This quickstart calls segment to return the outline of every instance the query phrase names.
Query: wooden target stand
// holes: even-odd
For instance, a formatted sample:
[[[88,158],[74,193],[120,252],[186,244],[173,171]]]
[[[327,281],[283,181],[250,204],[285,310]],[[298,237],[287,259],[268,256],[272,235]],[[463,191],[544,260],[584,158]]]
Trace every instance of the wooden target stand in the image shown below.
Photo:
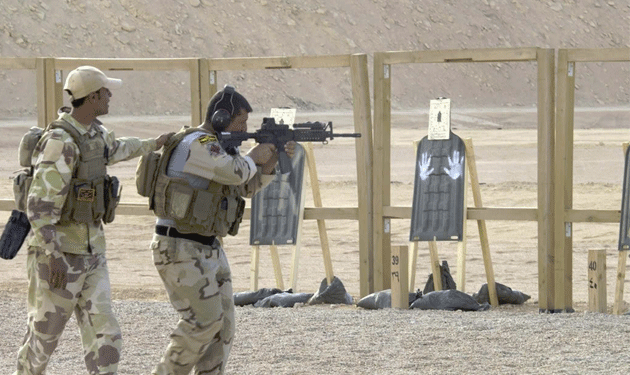
[[[310,179],[313,197],[314,205],[317,209],[323,207],[322,202],[312,145],[309,141],[302,144],[305,154],[308,173]],[[304,214],[304,199],[305,195],[301,194],[302,199],[300,204],[298,228],[296,242],[293,248],[290,275],[290,285],[294,292],[297,290],[297,282],[301,240],[301,232]],[[326,277],[329,285],[333,282],[334,275],[327,233],[324,219],[317,219],[320,240]],[[250,276],[250,289],[254,291],[258,290],[259,267],[260,251],[260,245],[255,245],[252,249],[251,257]],[[276,283],[276,287],[284,290],[284,280],[282,274],[282,270],[277,248],[278,245],[270,245],[270,254],[272,261]],[[302,188],[304,191],[304,185],[302,182]]]
[[[485,220],[477,220],[479,234],[488,287],[490,302],[493,307],[499,306],[492,264],[487,231]],[[472,139],[467,138],[463,139],[466,150],[466,173],[469,177],[472,191],[474,204],[476,208],[482,208],[482,203],[481,194]],[[464,177],[464,214],[463,233],[462,240],[458,242],[457,267],[457,278],[456,282],[458,290],[465,292],[466,239],[467,219],[467,193],[468,177]],[[442,290],[441,270],[437,246],[437,241],[433,240],[428,242],[430,257],[431,268],[433,275],[434,290]],[[414,290],[416,269],[418,253],[418,241],[413,241],[409,251],[408,273],[409,291]],[[420,142],[415,140],[414,143],[416,150]]]
[[[615,299],[613,307],[613,314],[617,315],[621,315],[624,311],[624,285],[625,281],[627,260],[630,255],[630,249],[626,248],[621,248],[621,243],[618,253],[618,261],[616,283],[615,295]],[[627,152],[630,145],[630,142],[623,143],[623,153],[625,158]]]

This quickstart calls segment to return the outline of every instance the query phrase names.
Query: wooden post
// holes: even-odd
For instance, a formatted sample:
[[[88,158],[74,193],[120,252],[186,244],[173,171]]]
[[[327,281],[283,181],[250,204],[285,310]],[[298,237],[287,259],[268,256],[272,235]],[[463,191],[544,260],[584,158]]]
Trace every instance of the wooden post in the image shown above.
[[[434,291],[438,291],[443,289],[441,277],[441,269],[438,255],[437,250],[437,241],[433,240],[434,241],[429,241],[430,261],[433,275]]]
[[[45,120],[46,125],[53,121],[57,118],[57,109],[63,104],[63,95],[62,91],[63,85],[61,70],[56,70],[55,62],[55,58],[44,58],[45,100],[45,113],[46,111]]]
[[[565,218],[567,210],[572,209],[573,193],[573,140],[574,132],[573,128],[575,77],[575,63],[568,60],[568,51],[561,48],[558,53],[556,100],[556,123],[554,173],[554,208],[555,212],[554,223],[554,254],[555,262],[554,267],[555,309],[573,312],[573,299],[572,270],[573,266],[572,251],[572,223]]]
[[[457,242],[457,273],[456,275],[457,279],[456,284],[459,291],[465,292],[466,269],[467,239],[467,198],[468,174],[468,169],[465,169],[463,179],[463,212],[462,235],[462,240]],[[467,154],[465,158],[468,158]]]
[[[209,103],[212,93],[216,92],[216,83],[213,85],[210,78],[211,76],[217,73],[209,70],[209,63],[208,59],[199,59],[199,93],[195,95],[197,95],[199,99],[200,111],[200,121],[203,122],[205,118],[207,107]]]
[[[480,241],[484,263],[489,294],[490,303],[494,308],[499,306],[493,269],[487,229],[485,220],[477,220]],[[468,169],[470,176],[471,188],[475,207],[479,208],[483,207],[480,187],[476,165],[476,159],[472,139],[468,138],[464,140],[466,148],[466,153]]]
[[[201,81],[202,75],[202,65],[201,63],[202,59],[191,59],[189,69],[190,90],[191,100],[191,126],[197,126],[203,121],[202,118],[204,112],[203,105],[208,103],[201,104],[201,87],[204,83]]]
[[[613,314],[617,315],[621,315],[624,311],[624,285],[626,273],[626,269],[627,259],[630,253],[627,249],[619,252],[618,257],[618,264],[617,269],[616,280],[615,299],[613,307]]]
[[[270,246],[270,251],[273,265],[277,288],[284,289],[284,284],[282,275],[280,262],[276,244]]]
[[[36,63],[36,77],[37,101],[38,123],[39,128],[45,128],[47,125],[47,97],[46,84],[47,82],[45,78],[46,72],[46,59],[42,58],[37,58]]]
[[[303,144],[305,153],[313,196],[314,207],[322,207],[321,193],[319,187],[318,175],[317,173],[312,145],[310,142]],[[333,281],[334,274],[325,222],[323,219],[318,219],[317,222],[318,227],[326,277],[329,284]]]
[[[408,277],[407,271],[408,267],[408,255],[409,251],[407,246],[392,246],[391,265],[391,307],[401,309],[409,309],[409,300]]]
[[[259,266],[259,262],[260,246],[253,246],[251,255],[250,272],[250,291],[254,291],[258,290],[258,284]]]
[[[409,290],[412,291],[415,289],[415,280],[417,263],[418,251],[418,241],[413,241],[410,248],[409,253],[409,273],[408,271],[409,277]]]
[[[594,312],[607,313],[606,274],[606,250],[588,250],[588,279],[589,297],[588,310]]]
[[[374,196],[372,151],[373,147],[370,86],[368,68],[368,56],[364,54],[352,54],[350,58],[351,79],[352,85],[354,128],[355,132],[361,133],[361,137],[355,140],[356,154],[358,206],[359,249],[359,261],[360,293],[362,297],[374,291],[373,264],[374,242],[372,238],[374,221],[373,196]]]
[[[384,278],[389,274],[391,247],[390,219],[384,216],[384,207],[390,205],[391,187],[391,81],[390,69],[391,65],[384,63],[386,53],[376,52],[374,56],[374,142],[373,156],[374,168],[373,174],[375,191],[373,196],[374,222],[374,254],[373,258],[374,266],[374,290],[378,291],[388,289],[390,281],[390,277]]]
[[[538,263],[539,285],[539,311],[556,311],[554,295],[554,218],[555,212],[553,203],[554,193],[553,181],[554,177],[554,157],[555,133],[554,110],[554,94],[555,90],[554,77],[555,53],[553,49],[542,49],[538,48],[537,55],[538,78],[537,82],[538,94],[537,92],[538,103],[537,107],[538,131],[537,151],[538,171],[537,177],[538,183]]]

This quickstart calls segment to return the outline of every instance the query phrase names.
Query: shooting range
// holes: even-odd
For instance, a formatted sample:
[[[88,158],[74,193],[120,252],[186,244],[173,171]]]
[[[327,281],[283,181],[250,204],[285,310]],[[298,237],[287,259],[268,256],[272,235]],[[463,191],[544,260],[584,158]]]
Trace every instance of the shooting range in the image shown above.
[[[117,137],[151,139],[205,122],[208,101],[228,84],[247,99],[253,110],[247,115],[247,133],[231,138],[243,155],[269,140],[269,117],[279,126],[292,123],[284,111],[295,111],[293,123],[333,123],[335,133],[361,133],[360,139],[302,140],[289,174],[276,172],[268,188],[245,198],[245,210],[237,234],[220,238],[224,251],[207,254],[225,266],[217,276],[222,302],[233,298],[235,333],[224,374],[320,375],[325,374],[535,374],[626,375],[630,366],[630,272],[630,0],[483,0],[479,1],[289,0],[162,0],[37,1],[3,0],[0,48],[0,160],[0,228],[27,227],[14,214],[13,191],[26,174],[18,146],[25,133],[36,134],[58,117],[59,107],[72,105],[63,85],[73,69],[89,63],[123,84],[97,96],[99,119]],[[88,371],[80,326],[87,320],[73,313],[45,371],[51,374],[115,373],[132,375],[152,373],[170,343],[174,327],[189,328],[180,317],[202,318],[212,308],[191,316],[188,309],[176,307],[164,284],[161,260],[185,261],[182,252],[158,253],[174,240],[156,236],[156,217],[137,187],[138,158],[107,165],[108,175],[117,177],[122,197],[113,222],[104,224],[108,280],[111,303],[91,303],[96,308],[109,305],[121,329],[122,341],[118,370]],[[0,305],[3,311],[0,374],[14,374],[29,322],[30,277],[47,273],[44,256],[38,273],[33,272],[35,251],[24,244],[18,253],[0,251]],[[200,264],[195,262],[170,279],[187,285]],[[215,302],[214,282],[192,294]],[[196,199],[196,212],[208,212]],[[22,242],[16,229],[10,242]],[[252,160],[267,157],[253,152]]]
[[[294,197],[297,202],[312,194],[313,208],[302,205],[291,206],[298,209],[282,215],[285,219],[290,218],[292,226],[283,229],[282,236],[278,233],[268,238],[264,238],[269,232],[258,225],[264,225],[267,219],[259,220],[258,206],[252,205],[251,211],[247,210],[245,220],[251,220],[250,225],[252,241],[258,241],[248,253],[247,272],[240,272],[234,277],[247,280],[251,290],[260,286],[256,283],[261,272],[273,273],[273,277],[283,283],[275,286],[290,287],[298,287],[303,290],[315,287],[299,281],[300,246],[313,246],[312,241],[322,251],[317,253],[317,263],[322,277],[329,281],[333,278],[339,265],[325,257],[333,258],[336,249],[329,246],[334,238],[330,233],[333,220],[355,220],[360,227],[359,236],[361,247],[360,252],[348,257],[348,262],[353,262],[360,276],[358,292],[355,297],[362,296],[391,287],[391,306],[403,309],[409,308],[407,295],[417,287],[417,280],[429,273],[438,275],[440,271],[440,257],[445,255],[451,250],[443,248],[443,242],[457,242],[457,262],[450,267],[456,276],[458,289],[470,289],[470,284],[466,286],[466,260],[482,257],[485,273],[482,278],[488,280],[489,290],[493,284],[493,266],[499,265],[505,255],[501,256],[498,246],[491,245],[493,238],[487,234],[486,221],[527,221],[536,223],[540,232],[530,238],[538,243],[538,273],[531,274],[532,279],[537,279],[539,286],[538,300],[531,301],[528,305],[535,305],[537,311],[549,312],[572,311],[575,302],[569,300],[565,291],[574,281],[566,277],[569,269],[583,269],[584,277],[576,278],[573,288],[588,291],[588,303],[586,307],[589,311],[604,313],[610,312],[610,293],[614,292],[615,296],[612,312],[622,316],[627,310],[627,298],[624,299],[624,284],[626,280],[626,262],[628,254],[627,246],[628,198],[627,177],[624,177],[623,192],[617,192],[623,199],[621,210],[609,209],[572,208],[566,205],[561,209],[565,216],[562,222],[562,235],[573,233],[565,231],[575,223],[582,225],[593,225],[599,223],[607,223],[617,225],[619,230],[609,240],[613,246],[609,249],[594,248],[588,252],[589,257],[581,264],[571,265],[566,258],[550,265],[551,253],[557,254],[558,238],[548,233],[556,233],[558,218],[551,215],[558,212],[557,203],[557,196],[561,191],[565,200],[571,189],[572,179],[564,179],[563,188],[559,189],[557,177],[571,175],[574,167],[558,168],[557,163],[560,154],[565,155],[575,142],[565,126],[564,130],[560,129],[562,121],[573,121],[573,99],[566,100],[567,94],[560,94],[559,90],[563,87],[574,87],[568,74],[565,84],[559,75],[563,73],[558,64],[558,85],[554,87],[550,82],[554,81],[553,74],[555,66],[552,56],[553,51],[537,49],[501,49],[477,51],[444,51],[395,53],[385,52],[375,54],[375,72],[387,72],[391,78],[391,64],[411,64],[420,62],[445,63],[469,63],[510,60],[534,63],[538,68],[537,95],[538,141],[536,145],[538,156],[537,207],[485,207],[481,201],[481,192],[484,187],[483,169],[478,173],[476,156],[483,146],[473,147],[473,139],[464,137],[455,145],[449,145],[445,154],[440,156],[444,161],[440,164],[431,165],[427,170],[432,168],[443,171],[453,167],[452,162],[458,159],[452,151],[458,150],[463,174],[462,185],[455,191],[449,187],[449,193],[455,193],[456,202],[464,202],[463,205],[453,205],[458,216],[447,216],[447,221],[444,227],[448,229],[443,236],[449,241],[437,241],[441,233],[430,228],[430,237],[424,237],[427,227],[420,226],[420,232],[412,234],[423,215],[435,213],[434,207],[426,205],[434,199],[416,199],[413,195],[408,196],[411,202],[420,203],[417,207],[403,207],[386,204],[390,188],[398,186],[395,182],[389,180],[386,171],[390,162],[388,154],[391,150],[387,141],[392,124],[383,123],[383,119],[391,120],[391,113],[385,112],[392,94],[385,78],[376,74],[374,97],[375,101],[374,130],[371,126],[371,117],[369,91],[361,90],[353,100],[355,131],[363,134],[362,138],[357,139],[357,170],[357,178],[361,178],[361,182],[357,182],[357,194],[361,197],[370,197],[370,199],[358,199],[357,207],[324,207],[318,189],[319,185],[315,157],[309,159],[313,145],[304,143],[303,174],[291,183],[289,190],[293,194],[299,191],[299,196]],[[58,106],[61,95],[60,84],[63,80],[63,74],[76,66],[90,63],[105,70],[122,71],[126,73],[176,70],[189,76],[190,80],[187,84],[191,86],[191,125],[203,119],[204,101],[211,96],[211,90],[204,94],[204,78],[200,78],[208,68],[207,79],[214,77],[214,89],[222,84],[217,83],[218,74],[225,63],[232,67],[250,67],[267,64],[271,65],[290,66],[314,67],[316,59],[300,58],[292,65],[291,58],[264,58],[254,64],[254,60],[246,59],[238,66],[236,58],[227,63],[222,60],[216,63],[198,59],[175,59],[167,64],[164,60],[156,61],[155,67],[152,60],[120,59],[113,60],[103,59],[57,59],[52,58],[40,59],[0,59],[1,66],[7,69],[25,69],[42,78],[38,90],[38,123],[44,124],[54,117],[54,108]],[[566,60],[575,64],[593,60],[607,62],[630,61],[630,49],[619,50],[559,50],[559,63],[566,56]],[[138,223],[126,224],[129,228],[146,234],[150,232],[151,214],[144,202],[125,201],[123,197],[123,202],[117,210],[123,222],[128,223],[123,217],[138,219]],[[277,269],[259,269],[255,267],[260,259],[264,257],[272,258],[273,254],[261,250],[271,247],[268,241],[275,242],[276,237],[282,237],[282,241],[292,248],[292,257],[290,262],[277,262]],[[422,140],[427,124],[418,124],[417,137],[407,139],[410,146],[415,140],[414,154],[408,156],[416,167],[412,172],[420,172],[419,164],[423,162],[423,155],[427,152],[426,162],[430,154],[433,162],[437,162],[434,149],[429,147],[434,140]],[[413,220],[414,226],[399,228],[406,240],[412,240],[410,244],[390,244],[385,240],[391,235],[392,223],[398,219]],[[306,220],[317,220],[319,237],[305,243],[299,232]],[[332,61],[347,68],[344,62],[353,62],[361,67],[363,73],[367,73],[367,64],[359,63],[366,56],[339,58],[324,57],[318,62],[325,66]],[[479,235],[479,243],[471,246],[466,223],[469,219],[477,221],[477,231],[472,231]],[[624,164],[623,172],[628,170],[627,142],[623,145],[619,142],[618,160],[614,163]],[[346,323],[356,321],[356,314],[340,308],[334,312]],[[0,202],[0,208],[7,213],[14,208],[13,198],[7,197]],[[431,262],[416,263],[421,252],[430,254]],[[469,324],[478,324],[479,316],[459,317]],[[559,289],[557,279],[559,274],[565,274],[563,287]],[[361,82],[362,87],[367,88],[367,80],[359,79],[360,73],[353,82]],[[291,319],[298,319],[302,310],[293,310]],[[424,320],[434,325],[438,323],[429,316],[423,315]],[[270,332],[270,337],[281,337],[285,332]],[[434,279],[436,291],[440,288],[440,277]],[[310,189],[304,186],[307,173],[309,175]],[[113,238],[111,248],[116,249],[120,244]],[[475,340],[465,332],[460,332],[461,337]],[[136,312],[137,317],[144,319],[145,311]],[[414,219],[415,208],[426,207],[418,212],[418,216]],[[161,319],[152,309],[152,320]],[[138,254],[146,253],[146,249],[137,249]],[[392,253],[383,254],[388,245]],[[287,191],[286,186],[274,190]],[[502,274],[498,274],[497,282],[501,282]],[[494,313],[503,314],[502,309],[497,309]],[[389,333],[383,332],[380,336],[389,337]],[[489,291],[490,298],[498,292]],[[565,139],[565,145],[559,143],[559,139]],[[564,261],[564,273],[559,267]],[[302,187],[298,186],[297,180],[302,180]],[[235,264],[236,269],[243,269],[241,265]],[[24,249],[17,257],[24,257]],[[114,265],[118,260],[114,257],[111,261]],[[289,274],[288,282],[282,277]],[[467,251],[466,247],[472,247],[474,251]],[[611,282],[616,283],[616,287],[610,287]],[[472,206],[465,203],[472,199]],[[592,344],[598,338],[590,338]],[[457,129],[453,129],[452,133],[457,135]],[[497,306],[497,302],[492,302],[491,306]],[[423,273],[416,276],[418,269]],[[610,261],[612,256],[618,261]],[[537,268],[532,263],[528,267]],[[563,255],[567,252],[565,244]],[[357,127],[357,118],[361,119]],[[277,327],[283,331],[286,327]],[[130,268],[130,272],[137,272]],[[198,89],[192,89],[197,85]]]
[[[506,61],[533,61],[538,67],[538,208],[494,208],[481,206],[481,196],[473,191],[474,207],[466,207],[466,220],[477,220],[481,234],[486,220],[538,220],[540,311],[570,311],[572,304],[571,261],[570,257],[571,225],[575,222],[619,222],[622,215],[616,211],[571,209],[573,96],[575,88],[574,73],[581,62],[628,62],[628,50],[623,48],[598,50],[562,49],[558,51],[558,83],[555,93],[555,122],[553,118],[554,61],[551,50],[532,48],[457,51],[387,52],[375,54],[374,107],[374,149],[372,143],[366,55],[229,59],[85,59],[63,58],[5,58],[1,60],[3,69],[33,70],[37,78],[38,122],[41,126],[53,118],[62,98],[63,73],[79,65],[90,64],[105,70],[120,71],[156,71],[177,70],[189,73],[191,96],[191,124],[198,123],[203,116],[204,104],[217,89],[217,72],[236,69],[302,69],[336,67],[348,67],[352,72],[355,131],[364,134],[357,141],[358,196],[373,196],[373,200],[360,199],[357,208],[304,207],[303,220],[317,220],[321,228],[321,239],[325,236],[325,220],[352,219],[359,221],[361,233],[374,233],[373,242],[360,235],[360,255],[359,260],[361,296],[389,287],[389,229],[392,218],[411,218],[411,207],[391,207],[388,202],[390,194],[388,141],[390,129],[391,66],[397,64],[432,63],[468,63]],[[120,215],[151,215],[145,205],[122,202],[116,212]],[[10,211],[14,204],[12,199],[5,199],[0,203],[3,210]],[[553,266],[549,262],[551,248],[556,256]],[[560,202],[564,202],[563,215],[554,215],[560,208]],[[467,146],[467,159],[475,151]],[[548,210],[551,201],[555,202],[554,210]],[[410,279],[416,275],[410,270]],[[374,211],[372,220],[368,213]]]

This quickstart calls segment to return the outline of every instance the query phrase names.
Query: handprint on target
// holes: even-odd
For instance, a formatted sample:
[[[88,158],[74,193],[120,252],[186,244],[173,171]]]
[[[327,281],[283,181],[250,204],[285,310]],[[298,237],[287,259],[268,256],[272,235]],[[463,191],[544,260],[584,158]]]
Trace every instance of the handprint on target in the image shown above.
[[[421,155],[421,160],[418,164],[419,168],[419,177],[420,177],[422,181],[426,180],[429,176],[434,170],[433,168],[429,169],[431,162],[431,156],[429,156],[426,152]]]
[[[460,156],[459,151],[455,150],[453,153],[452,159],[449,155],[448,159],[449,167],[444,167],[444,172],[448,175],[454,180],[458,179],[463,173],[463,168],[464,156]]]

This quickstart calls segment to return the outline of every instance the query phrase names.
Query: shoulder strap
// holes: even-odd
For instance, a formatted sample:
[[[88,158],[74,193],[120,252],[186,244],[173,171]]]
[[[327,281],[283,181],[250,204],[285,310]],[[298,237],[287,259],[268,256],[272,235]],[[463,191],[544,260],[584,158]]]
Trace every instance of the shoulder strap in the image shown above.
[[[65,121],[61,120],[55,120],[48,125],[45,130],[51,130],[56,128],[60,128],[70,134],[76,144],[80,147],[84,139],[87,138],[87,135],[82,135],[71,125]]]
[[[162,154],[159,161],[158,170],[158,174],[166,174],[167,165],[172,153],[182,140],[188,135],[195,132],[201,132],[211,134],[211,133],[203,129],[196,127],[186,127],[168,139],[168,141],[163,145]]]

